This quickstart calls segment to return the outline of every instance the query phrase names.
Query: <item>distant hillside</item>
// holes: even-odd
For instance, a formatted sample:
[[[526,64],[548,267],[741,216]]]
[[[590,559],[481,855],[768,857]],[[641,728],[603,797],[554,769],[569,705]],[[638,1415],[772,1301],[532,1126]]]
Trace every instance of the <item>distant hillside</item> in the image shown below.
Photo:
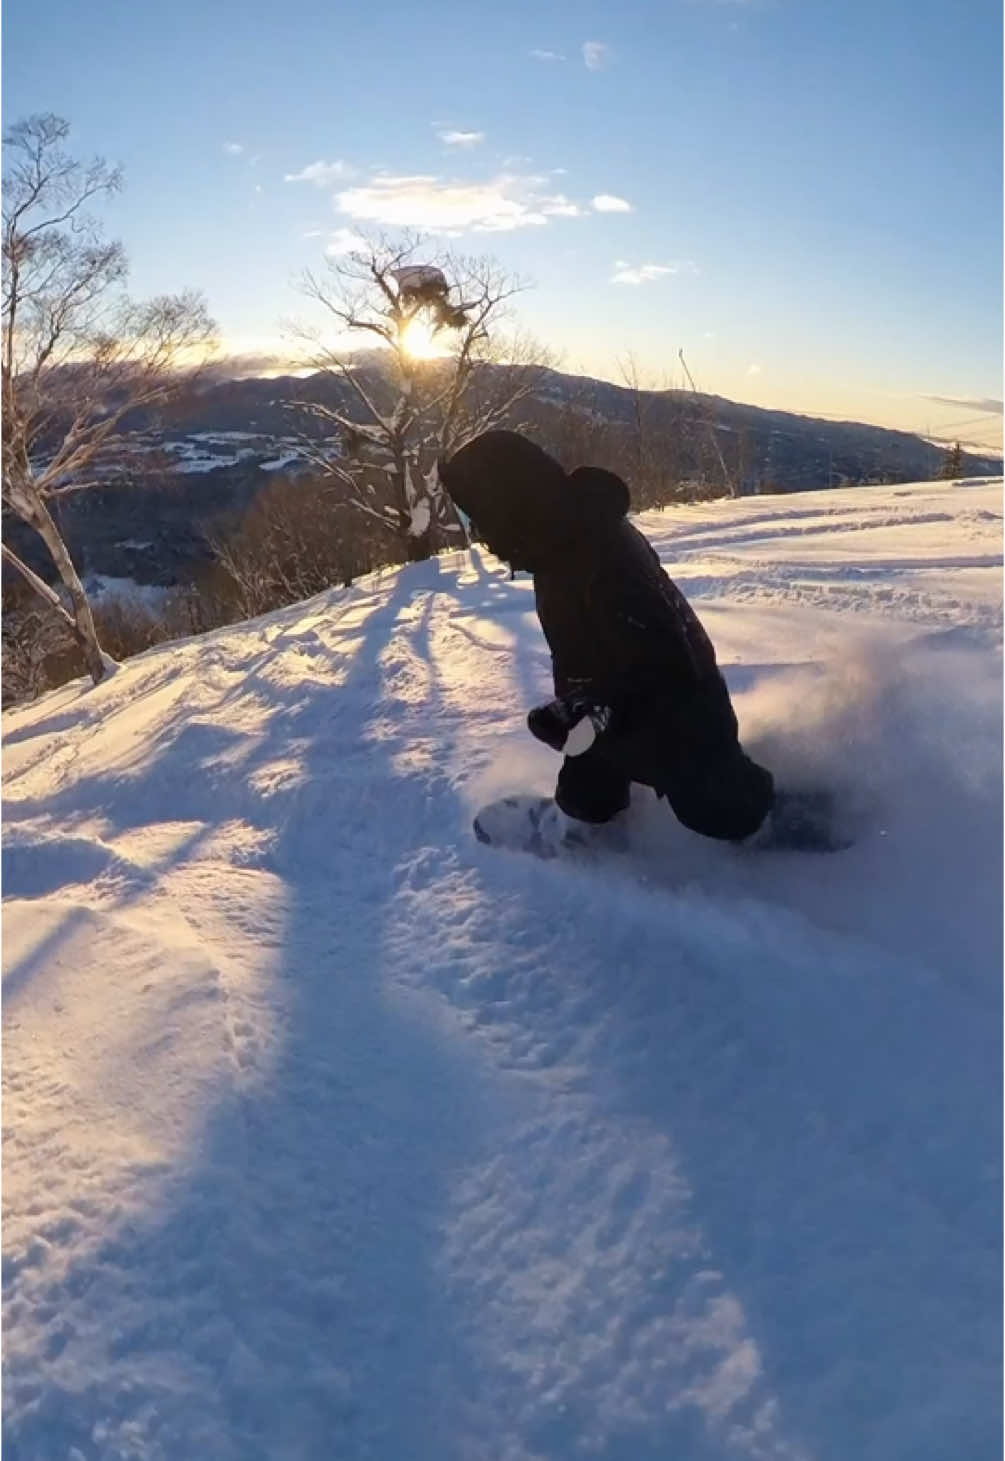
[[[555,370],[542,370],[536,395],[522,405],[521,423],[569,466],[588,460],[625,473],[637,508],[694,496],[799,491],[866,483],[925,480],[939,475],[946,453],[917,435],[854,422],[829,421],[680,390],[648,392]],[[63,500],[59,516],[82,571],[168,584],[186,578],[192,563],[208,555],[201,524],[216,516],[243,510],[277,471],[297,471],[300,455],[296,433],[306,428],[295,402],[323,402],[354,411],[348,388],[323,373],[307,377],[216,379],[159,414],[138,414],[126,422],[132,454],[116,482]],[[962,462],[966,476],[998,475],[1002,458],[966,453]],[[361,371],[379,394],[383,385],[379,357],[372,356]],[[12,534],[41,570],[46,568],[26,533]],[[655,487],[643,478],[660,477]]]
[[[607,381],[544,369],[537,394],[541,425],[549,424],[553,412],[574,409],[617,427],[629,428],[640,408],[654,432],[685,424],[710,423],[724,448],[731,444],[729,439],[744,436],[749,458],[744,491],[756,491],[764,482],[781,491],[810,490],[834,484],[887,480],[920,480],[937,475],[944,456],[942,449],[914,434],[852,421],[835,421],[734,402],[718,396],[675,390],[638,392]],[[305,378],[291,376],[219,381],[177,409],[162,428],[171,435],[204,432],[243,431],[281,438],[291,431],[290,404],[301,399],[351,405],[347,394],[334,380],[321,374]],[[964,453],[966,473],[983,476],[1001,471],[1002,457]]]
[[[654,435],[665,434],[671,441],[676,430],[692,441],[715,481],[717,456],[708,461],[708,438],[712,435],[743,495],[765,490],[786,492],[865,483],[923,480],[938,476],[946,455],[941,448],[914,434],[852,421],[836,421],[734,402],[719,396],[676,390],[639,392],[612,383],[549,371],[545,375],[539,397],[560,409],[580,401],[607,422],[629,431],[640,414]],[[1002,456],[963,453],[964,472],[968,475],[990,475],[1002,472]]]

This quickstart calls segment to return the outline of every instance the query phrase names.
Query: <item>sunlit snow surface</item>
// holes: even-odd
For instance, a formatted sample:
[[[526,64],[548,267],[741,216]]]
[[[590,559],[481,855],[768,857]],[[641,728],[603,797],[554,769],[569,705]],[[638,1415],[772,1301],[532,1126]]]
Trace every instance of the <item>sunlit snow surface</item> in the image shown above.
[[[380,576],[263,619],[138,656],[97,689],[75,683],[4,717],[4,1459],[372,1458],[382,1461],[711,1461],[728,1457],[887,1461],[1000,1456],[1001,483],[883,487],[690,506],[639,520],[713,635],[749,748],[785,779],[835,785],[861,820],[858,845],[839,855],[755,854],[698,839],[641,790],[632,808],[632,853],[590,869],[483,849],[468,831],[475,807],[500,790],[548,790],[558,761],[522,729],[526,709],[550,694],[548,663],[528,584],[476,550]]]

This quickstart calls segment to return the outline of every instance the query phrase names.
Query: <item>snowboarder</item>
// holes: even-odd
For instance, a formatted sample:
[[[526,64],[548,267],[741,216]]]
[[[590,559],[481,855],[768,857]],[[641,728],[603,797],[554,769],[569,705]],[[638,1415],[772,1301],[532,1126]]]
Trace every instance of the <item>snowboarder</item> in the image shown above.
[[[530,711],[527,725],[535,736],[564,755],[553,800],[574,823],[607,823],[628,807],[630,782],[646,784],[667,800],[683,825],[708,837],[736,841],[766,834],[780,807],[771,773],[751,759],[740,746],[736,716],[708,634],[644,537],[627,519],[630,492],[619,476],[600,468],[580,467],[568,474],[544,450],[519,433],[497,429],[474,438],[439,467],[442,484],[488,547],[513,567],[533,573],[537,613],[552,655],[555,699]]]

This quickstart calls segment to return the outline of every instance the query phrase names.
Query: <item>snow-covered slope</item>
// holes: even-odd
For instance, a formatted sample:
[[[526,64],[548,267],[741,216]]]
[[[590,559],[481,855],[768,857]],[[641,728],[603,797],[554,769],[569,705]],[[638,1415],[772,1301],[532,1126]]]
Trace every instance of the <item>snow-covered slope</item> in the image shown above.
[[[635,852],[626,864],[581,869],[492,852],[469,835],[471,811],[498,789],[548,789],[558,763],[522,729],[525,711],[551,689],[529,585],[477,551],[388,574],[249,624],[147,652],[95,690],[73,684],[5,717],[4,1102],[5,1458],[176,1458],[691,1461],[730,1457],[878,1461],[999,1456],[1000,1289],[1001,483],[872,488],[692,506],[641,520],[715,638],[749,748],[784,778],[807,774],[845,789],[865,819],[859,845],[833,857],[749,853],[688,835],[647,792],[633,804]]]

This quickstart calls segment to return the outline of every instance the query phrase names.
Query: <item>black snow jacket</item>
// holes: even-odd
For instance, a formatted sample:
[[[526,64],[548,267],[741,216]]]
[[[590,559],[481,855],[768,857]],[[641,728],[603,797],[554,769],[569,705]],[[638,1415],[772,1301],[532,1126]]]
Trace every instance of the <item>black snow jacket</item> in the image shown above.
[[[582,467],[568,474],[545,451],[515,432],[493,431],[476,438],[439,467],[442,483],[491,550],[517,568],[533,572],[537,612],[551,651],[556,694],[563,696],[587,689],[609,704],[625,700],[678,701],[718,675],[714,649],[695,613],[661,566],[654,549],[626,517],[630,505],[627,486],[619,477],[602,469]]]
[[[711,835],[742,836],[757,826],[771,800],[771,776],[747,760],[739,746],[737,721],[709,637],[685,597],[666,574],[650,544],[626,518],[630,503],[627,485],[612,472],[583,466],[568,474],[545,451],[518,433],[492,430],[474,439],[438,467],[442,484],[491,550],[515,567],[533,572],[537,613],[551,651],[555,690],[560,703],[533,711],[528,723],[534,734],[560,750],[569,727],[586,711],[600,730],[592,757],[669,797],[682,821]],[[716,800],[725,802],[726,812],[711,807]],[[699,810],[684,807],[697,797]]]
[[[628,489],[620,477],[599,468],[578,468],[568,474],[540,447],[513,431],[487,431],[440,465],[440,480],[489,547],[504,560],[533,574],[538,617],[551,653],[556,695],[584,694],[612,708],[611,739],[650,737],[657,722],[671,733],[697,704],[704,704],[725,735],[735,736],[736,725],[710,639],[684,595],[669,578],[649,543],[627,519]]]

